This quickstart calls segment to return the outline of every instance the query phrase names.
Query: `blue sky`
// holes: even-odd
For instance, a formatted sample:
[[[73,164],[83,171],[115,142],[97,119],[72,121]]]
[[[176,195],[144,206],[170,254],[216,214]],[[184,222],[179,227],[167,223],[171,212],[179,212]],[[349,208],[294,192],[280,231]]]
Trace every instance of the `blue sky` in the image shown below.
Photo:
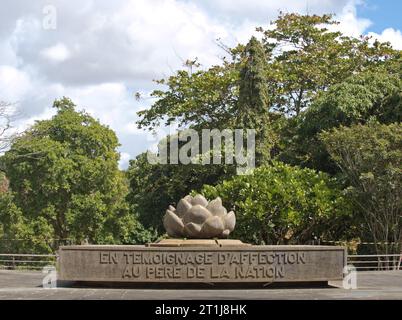
[[[357,7],[357,14],[362,17],[370,19],[373,23],[369,28],[369,30],[377,33],[381,33],[384,29],[393,27],[391,28],[402,30],[402,0],[366,0],[365,3]]]
[[[128,161],[157,142],[147,132],[136,128],[137,111],[149,107],[153,100],[135,101],[134,92],[141,92],[144,97],[157,87],[153,80],[167,77],[182,67],[185,60],[197,57],[204,68],[219,63],[224,53],[215,40],[219,38],[228,46],[247,42],[258,26],[267,27],[269,22],[276,19],[279,11],[291,12],[316,14],[335,13],[336,19],[340,21],[339,30],[350,36],[369,35],[382,41],[390,41],[395,48],[402,50],[402,26],[401,22],[402,0],[205,0],[34,0],[3,0],[0,12],[0,100],[14,102],[18,107],[20,116],[16,126],[17,131],[22,131],[37,120],[50,118],[55,112],[51,107],[54,100],[63,96],[69,97],[80,107],[117,132],[121,145],[121,168],[127,167]],[[49,4],[57,16],[55,29],[44,28]],[[161,128],[159,138],[168,132]]]

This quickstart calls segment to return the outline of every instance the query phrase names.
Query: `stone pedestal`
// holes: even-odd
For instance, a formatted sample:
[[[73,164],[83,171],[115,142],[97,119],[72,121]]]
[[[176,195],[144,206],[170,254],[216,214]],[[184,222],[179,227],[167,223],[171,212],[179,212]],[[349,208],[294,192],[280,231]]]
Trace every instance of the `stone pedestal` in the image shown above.
[[[147,246],[68,246],[60,247],[59,254],[58,279],[64,281],[103,282],[114,283],[260,283],[283,282],[324,282],[343,279],[343,269],[346,263],[346,251],[344,247],[321,246],[253,246],[232,240],[179,240],[171,239]]]

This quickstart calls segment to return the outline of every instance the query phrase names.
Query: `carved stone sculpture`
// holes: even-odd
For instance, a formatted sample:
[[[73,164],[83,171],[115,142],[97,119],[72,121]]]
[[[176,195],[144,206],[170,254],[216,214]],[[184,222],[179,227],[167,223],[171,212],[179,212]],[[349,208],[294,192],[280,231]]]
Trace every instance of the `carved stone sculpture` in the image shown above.
[[[164,217],[163,223],[167,232],[170,237],[179,238],[185,237],[186,238],[207,239],[216,238],[226,238],[234,229],[236,221],[235,215],[233,211],[229,212],[222,206],[222,201],[219,197],[209,203],[202,195],[191,196],[189,195],[179,201],[176,208],[169,206]]]

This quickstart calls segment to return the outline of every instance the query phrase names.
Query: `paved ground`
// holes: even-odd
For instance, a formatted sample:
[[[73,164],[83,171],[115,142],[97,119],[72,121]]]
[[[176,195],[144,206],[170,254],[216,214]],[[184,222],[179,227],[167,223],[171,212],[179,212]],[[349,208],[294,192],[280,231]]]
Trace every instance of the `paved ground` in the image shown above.
[[[364,272],[358,273],[358,289],[352,290],[347,290],[336,287],[300,288],[281,288],[215,289],[205,288],[196,290],[192,289],[132,288],[69,288],[43,289],[41,286],[43,274],[39,272],[0,271],[0,299],[108,299],[147,300],[154,299],[158,300],[173,299],[213,299],[217,300],[228,299],[320,299],[395,299],[402,300],[402,271],[378,272]],[[333,283],[335,287],[341,283]]]

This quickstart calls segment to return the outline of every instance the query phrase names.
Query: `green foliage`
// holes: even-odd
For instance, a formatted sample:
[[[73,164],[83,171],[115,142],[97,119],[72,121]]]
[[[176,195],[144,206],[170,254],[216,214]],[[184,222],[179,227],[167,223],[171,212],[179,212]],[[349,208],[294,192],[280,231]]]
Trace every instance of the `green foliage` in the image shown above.
[[[390,44],[373,41],[367,37],[353,38],[330,30],[333,24],[337,24],[332,15],[281,14],[268,30],[258,28],[262,35],[262,42],[252,38],[247,45],[240,45],[227,51],[231,54],[231,60],[224,59],[222,64],[202,71],[197,61],[187,63],[188,70],[181,70],[167,79],[157,82],[165,87],[152,93],[156,101],[149,109],[139,112],[140,119],[137,123],[140,128],[154,129],[161,124],[169,124],[177,120],[181,127],[191,127],[199,130],[205,128],[257,128],[257,165],[266,165],[270,157],[290,164],[335,174],[339,172],[318,136],[320,132],[343,125],[348,126],[376,121],[387,124],[401,120],[401,52],[393,49]],[[256,242],[284,242],[286,232],[293,233],[289,241],[304,242],[314,234],[330,238],[353,237],[359,234],[360,218],[356,211],[352,217],[345,203],[346,217],[338,214],[340,198],[338,187],[332,187],[333,180],[325,176],[327,188],[334,192],[333,216],[319,217],[313,213],[323,211],[314,201],[318,201],[314,192],[309,194],[310,202],[298,196],[300,192],[295,185],[289,187],[292,193],[284,195],[280,213],[275,212],[265,198],[258,198],[258,185],[269,194],[269,184],[276,184],[269,179],[279,179],[271,172],[265,181],[257,183],[247,181],[261,174],[258,170],[250,177],[235,177],[222,185],[221,180],[230,178],[230,171],[224,172],[206,167],[148,166],[141,162],[134,166],[137,183],[131,182],[131,203],[136,204],[142,220],[160,226],[160,218],[166,206],[179,199],[191,189],[199,190],[201,184],[219,185],[215,189],[222,193],[230,192],[222,186],[228,184],[237,191],[227,195],[230,206],[239,197],[257,197],[254,202],[240,205],[241,235]],[[315,186],[306,172],[293,168],[289,171],[304,172],[294,176],[295,184],[302,190]],[[242,220],[244,211],[249,218],[263,210],[261,206],[269,208],[263,215],[275,218],[275,229],[259,219]],[[303,223],[295,222],[286,214],[287,210],[301,213]],[[283,205],[288,196],[296,202],[288,209]],[[314,225],[306,224],[309,209],[313,215]],[[289,183],[281,176],[279,180],[285,185]],[[338,182],[344,186],[345,181],[341,178]],[[284,227],[291,220],[291,227]],[[147,168],[142,173],[140,168]],[[298,203],[308,203],[303,206]]]
[[[268,161],[270,157],[270,152],[272,140],[272,133],[270,133],[270,119],[269,115],[270,99],[267,78],[268,67],[266,54],[262,45],[255,37],[252,37],[242,54],[242,65],[240,71],[238,109],[236,120],[236,128],[256,129],[256,165],[258,166]]]
[[[71,239],[76,242],[87,240],[91,243],[117,243],[130,238],[130,229],[135,223],[135,217],[131,214],[124,198],[128,191],[124,175],[118,169],[119,154],[116,150],[119,144],[115,133],[84,112],[75,112],[75,106],[71,100],[64,98],[53,103],[58,113],[50,120],[39,121],[14,141],[10,150],[5,153],[1,160],[13,194],[13,201],[7,200],[5,204],[7,208],[1,220],[7,227],[20,229],[34,238]],[[13,236],[7,230],[8,236],[15,238],[18,233]]]
[[[349,126],[359,123],[364,124],[371,120],[375,120],[385,124],[402,121],[402,73],[396,74],[391,74],[382,68],[378,68],[352,76],[341,83],[333,86],[326,92],[322,93],[305,115],[303,131],[304,129],[308,133],[314,133],[341,125]]]
[[[338,164],[350,185],[348,189],[350,198],[358,209],[362,213],[374,242],[392,242],[399,245],[402,240],[402,172],[401,168],[402,158],[402,125],[398,123],[389,125],[374,124],[366,125],[355,125],[350,128],[344,127],[325,132],[320,135],[334,161]],[[400,246],[386,246],[376,246],[377,252],[392,253],[400,253]]]
[[[317,93],[327,89],[336,83],[340,83],[352,75],[377,66],[383,65],[400,57],[400,52],[393,50],[389,44],[376,41],[371,45],[368,38],[357,39],[345,36],[338,32],[329,32],[328,25],[336,24],[331,15],[316,16],[292,14],[281,14],[268,30],[259,29],[263,36],[263,47],[254,37],[247,46],[240,45],[230,50],[231,62],[224,59],[222,64],[205,70],[192,70],[200,64],[194,63],[187,65],[191,70],[181,70],[167,79],[159,80],[158,83],[165,86],[164,90],[155,90],[151,95],[157,100],[150,108],[139,112],[140,119],[137,123],[139,127],[153,129],[162,123],[169,124],[177,120],[181,126],[192,126],[196,128],[230,128],[246,115],[242,106],[251,104],[289,115],[298,115],[310,105]],[[255,114],[253,123],[264,120],[265,113]],[[241,91],[243,103],[239,103]],[[250,82],[254,78],[256,82]]]
[[[130,185],[130,192],[127,198],[129,202],[138,214],[139,221],[146,227],[150,227],[155,228],[161,234],[165,232],[162,224],[163,216],[169,205],[175,205],[178,200],[190,193],[191,190],[200,190],[204,184],[214,184],[219,182],[225,177],[233,175],[234,168],[221,165],[209,165],[205,166],[193,164],[187,165],[169,165],[159,164],[153,165],[148,162],[146,153],[140,155],[134,160],[130,161],[130,166],[127,173]]]
[[[254,244],[302,244],[314,239],[331,235],[331,228],[335,227],[332,222],[340,217],[347,217],[350,213],[340,191],[337,187],[335,181],[323,173],[317,173],[313,170],[294,167],[275,161],[271,166],[257,168],[251,175],[234,177],[216,186],[205,186],[202,191],[205,196],[209,198],[220,196],[227,208],[233,208],[236,213],[237,223],[233,236]]]
[[[20,208],[15,205],[13,195],[9,192],[4,193],[0,193],[0,252],[5,253],[51,253],[51,249],[53,234],[53,229],[42,216],[32,221],[25,218]]]
[[[264,49],[259,41],[254,37],[252,37],[242,54],[242,67],[240,73],[239,98],[238,107],[240,109],[244,108],[245,109],[242,114],[246,117],[242,119],[238,119],[239,122],[244,122],[244,127],[255,127],[254,121],[255,122],[261,114],[267,114],[269,106],[269,92],[266,79],[267,68],[268,68],[266,55]]]
[[[298,129],[291,130],[283,135],[285,140],[287,139],[279,158],[287,162],[320,170],[333,173],[337,171],[336,166],[332,163],[326,150],[318,135],[322,131],[342,126],[350,126],[356,124],[364,124],[374,121],[386,124],[402,121],[402,74],[393,74],[382,68],[372,70],[355,75],[338,84],[333,85],[328,91],[321,93],[309,109],[296,121],[289,121],[289,127]]]
[[[238,95],[237,81],[239,72],[233,63],[224,62],[223,66],[214,66],[205,71],[199,70],[194,72],[185,70],[178,71],[176,75],[170,77],[166,80],[160,80],[156,82],[161,85],[167,86],[167,90],[154,90],[151,96],[157,100],[150,109],[144,110],[138,113],[141,118],[137,123],[140,128],[154,128],[160,125],[161,121],[164,120],[164,124],[168,125],[176,121],[182,126],[192,124],[195,128],[199,127],[206,128],[228,128],[227,124],[234,120],[231,113],[235,111],[235,102]]]
[[[273,23],[274,27],[267,30],[257,29],[263,33],[263,42],[269,52],[273,52],[268,75],[270,86],[276,90],[273,108],[288,114],[297,116],[310,105],[317,93],[327,89],[332,85],[341,82],[351,75],[376,65],[383,65],[387,60],[400,56],[398,52],[392,49],[389,44],[376,41],[371,45],[368,37],[357,39],[343,35],[339,32],[329,32],[329,26],[338,24],[331,15],[301,15],[293,13],[287,14],[281,13],[278,19]]]

